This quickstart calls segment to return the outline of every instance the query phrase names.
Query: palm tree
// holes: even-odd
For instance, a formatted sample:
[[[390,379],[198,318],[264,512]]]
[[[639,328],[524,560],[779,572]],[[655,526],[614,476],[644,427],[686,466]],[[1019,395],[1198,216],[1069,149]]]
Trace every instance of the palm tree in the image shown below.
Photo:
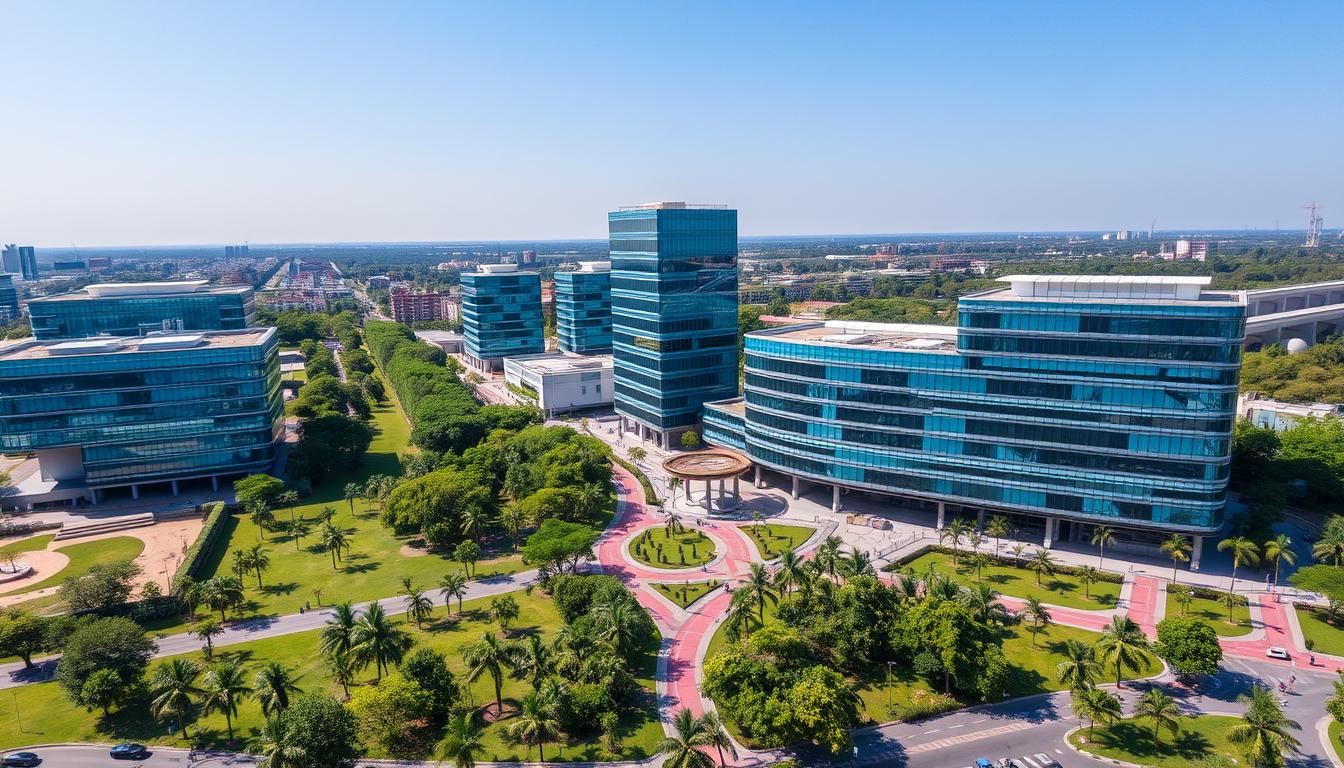
[[[268,504],[260,499],[256,499],[249,502],[246,506],[246,510],[251,517],[253,523],[257,526],[260,537],[265,541],[265,533],[275,522],[275,517]]]
[[[1053,575],[1056,571],[1057,566],[1048,549],[1038,548],[1035,552],[1030,562],[1030,569],[1035,573],[1037,586],[1041,586],[1041,581],[1042,575]]]
[[[628,600],[602,601],[591,610],[595,621],[598,639],[609,643],[620,653],[625,656],[637,639],[639,614],[644,610]]]
[[[461,515],[462,519],[461,523],[462,533],[474,541],[479,541],[481,535],[489,525],[489,510],[481,505],[473,504],[462,509]]]
[[[252,688],[246,684],[242,665],[235,660],[219,661],[206,673],[203,683],[202,703],[206,713],[217,712],[225,715],[229,742],[233,741],[232,718],[237,715],[239,702],[252,692]]]
[[[985,528],[985,533],[995,539],[995,548],[994,553],[996,560],[999,556],[999,552],[1002,538],[1007,535],[1010,529],[1010,524],[1007,518],[1001,515],[994,515],[988,522]]]
[[[1056,666],[1057,680],[1071,690],[1085,689],[1091,686],[1099,671],[1099,666],[1094,657],[1093,650],[1077,640],[1070,639],[1065,641],[1063,648],[1064,661],[1059,662]]]
[[[841,566],[846,579],[858,576],[874,575],[875,571],[870,557],[866,552],[854,546],[849,553],[843,556]]]
[[[354,514],[354,500],[361,497],[363,493],[361,486],[355,483],[346,483],[343,489],[343,498],[347,501],[352,517]]]
[[[418,628],[422,627],[424,621],[431,617],[433,606],[432,600],[426,594],[424,590],[412,586],[406,590],[406,598],[407,612]]]
[[[196,684],[200,671],[200,667],[188,659],[177,657],[161,662],[150,682],[152,698],[150,708],[154,715],[161,716],[165,713],[171,713],[179,725],[183,739],[187,738],[186,723],[195,705],[194,698],[203,692]]]
[[[958,601],[970,609],[977,621],[984,623],[1002,623],[1006,618],[1006,612],[1001,602],[999,602],[1000,593],[987,584],[978,583],[961,589],[957,597]]]
[[[727,766],[724,757],[724,750],[727,749],[729,754],[736,759],[737,755],[734,744],[716,710],[708,710],[700,718],[703,731],[708,737],[705,741],[705,746],[713,746],[717,750],[720,766]]]
[[[215,576],[200,584],[200,600],[209,607],[220,612],[221,621],[227,621],[227,609],[240,604],[243,599],[243,591],[241,582],[238,578],[231,576]]]
[[[474,682],[484,674],[488,674],[491,678],[494,686],[497,709],[495,720],[502,718],[502,683],[505,670],[513,667],[515,658],[513,650],[509,644],[501,642],[493,632],[485,632],[478,641],[465,648],[463,652],[464,660],[468,667],[468,682]]]
[[[1231,551],[1234,565],[1230,591],[1235,591],[1235,583],[1237,570],[1242,564],[1257,565],[1260,560],[1258,547],[1250,539],[1243,537],[1230,537],[1219,542],[1217,546],[1218,551]]]
[[[977,581],[981,580],[983,568],[991,564],[989,556],[977,551],[975,551],[967,555],[967,564],[972,569],[975,574]]]
[[[1160,549],[1173,560],[1173,572],[1172,583],[1175,584],[1177,580],[1177,569],[1179,564],[1190,560],[1189,554],[1192,550],[1191,542],[1183,535],[1174,532],[1161,544]]]
[[[791,593],[793,588],[802,582],[806,577],[806,573],[803,567],[803,560],[794,550],[786,550],[779,557],[779,568],[775,575],[775,584],[786,594]]]
[[[1113,616],[1110,624],[1103,630],[1102,637],[1097,641],[1096,651],[1104,664],[1115,666],[1117,687],[1122,687],[1122,672],[1125,667],[1135,671],[1141,670],[1141,665],[1150,660],[1149,642],[1139,625],[1127,616]]]
[[[767,600],[773,603],[778,601],[770,586],[770,574],[762,563],[751,563],[748,578],[742,589],[749,591],[755,595],[754,602],[758,610],[758,620],[760,624],[764,624],[763,612]]]
[[[205,645],[205,656],[207,660],[212,660],[213,656],[213,638],[223,633],[224,630],[220,623],[211,618],[207,617],[197,622],[189,631],[201,639]]]
[[[380,680],[384,670],[399,662],[414,642],[406,632],[395,625],[387,616],[380,603],[374,602],[368,606],[356,621],[352,634],[352,650],[355,655],[356,660],[366,664],[371,660],[375,665],[376,679]]]
[[[1291,566],[1296,565],[1296,553],[1291,549],[1292,541],[1289,537],[1283,534],[1278,534],[1275,538],[1265,543],[1264,548],[1265,559],[1267,563],[1272,563],[1274,568],[1274,586],[1276,590],[1279,582],[1280,564],[1285,561]]]
[[[656,753],[666,755],[663,764],[664,768],[714,768],[714,760],[698,747],[708,746],[712,740],[703,721],[695,716],[687,707],[675,711],[672,723],[673,733],[660,741],[656,748]]]
[[[1344,529],[1334,526],[1327,526],[1320,538],[1313,546],[1312,551],[1313,558],[1319,561],[1331,560],[1333,565],[1340,566],[1344,558]]]
[[[253,688],[264,715],[268,717],[274,713],[282,712],[289,707],[291,694],[303,693],[301,689],[295,684],[298,678],[294,675],[278,661],[271,661],[258,671],[253,682]]]
[[[665,520],[664,527],[664,533],[666,537],[670,538],[681,530],[681,525],[680,518],[675,511],[669,511]]]
[[[1175,585],[1177,589],[1169,590],[1175,600],[1181,607],[1181,615],[1186,615],[1189,606],[1193,601],[1193,593],[1190,587],[1183,585]]]
[[[286,719],[278,716],[273,716],[268,718],[261,735],[260,764],[263,768],[296,768],[305,762],[306,751],[301,744],[293,743],[298,739],[292,733]]]
[[[1248,758],[1251,768],[1278,768],[1284,764],[1284,754],[1295,754],[1299,752],[1300,743],[1288,730],[1301,730],[1300,724],[1286,717],[1276,699],[1268,688],[1254,687],[1249,695],[1239,699],[1248,706],[1239,723],[1232,726],[1225,734],[1228,741],[1241,747]]]
[[[468,579],[464,572],[456,571],[444,575],[440,582],[440,591],[445,600],[446,604],[451,603],[452,599],[456,598],[459,607],[458,614],[462,614],[462,605],[463,599],[468,590]]]
[[[1160,744],[1160,732],[1164,729],[1169,730],[1173,737],[1178,733],[1180,721],[1183,715],[1177,703],[1169,696],[1157,688],[1151,688],[1142,695],[1137,704],[1135,712],[1135,718],[1146,718],[1152,721],[1152,735],[1155,750]]]
[[[1090,566],[1083,566],[1078,573],[1078,578],[1085,588],[1085,598],[1090,600],[1090,585],[1098,581],[1100,572],[1094,567]]]
[[[539,762],[545,762],[544,751],[544,744],[560,736],[559,722],[553,717],[553,702],[536,691],[527,694],[522,701],[518,715],[506,726],[506,732],[509,737],[525,745],[537,744]]]
[[[344,549],[348,551],[350,544],[349,538],[345,532],[327,522],[323,527],[321,544],[331,555],[332,567],[334,571]]]
[[[248,551],[248,556],[247,561],[251,570],[255,573],[259,590],[262,586],[262,580],[261,576],[263,571],[269,568],[271,563],[268,554],[261,544],[255,544]]]
[[[969,530],[969,525],[963,518],[953,518],[939,533],[940,543],[946,541],[950,541],[953,549],[954,564],[958,563],[960,554],[959,549],[962,538],[965,537]]]
[[[1027,596],[1022,613],[1033,622],[1032,633],[1032,648],[1036,647],[1037,635],[1040,629],[1052,623],[1052,616],[1044,604],[1036,596]]]
[[[292,490],[286,490],[277,496],[277,503],[288,508],[291,515],[291,521],[295,520],[294,513],[294,508],[300,499],[298,493]]]
[[[840,549],[843,540],[839,537],[833,535],[827,537],[819,547],[816,556],[824,571],[832,578],[836,577],[839,565]]]
[[[331,656],[338,654],[349,652],[353,645],[354,630],[357,618],[353,605],[349,600],[332,606],[333,614],[332,618],[328,620],[320,634],[320,647],[322,653]]]
[[[675,499],[677,491],[683,484],[683,479],[674,476],[668,479],[668,485],[671,497],[671,501],[675,502]]]
[[[1104,569],[1104,550],[1106,546],[1114,543],[1115,539],[1114,530],[1108,526],[1097,526],[1093,531],[1091,539],[1091,543],[1099,547],[1099,559],[1098,570]]]
[[[352,654],[347,651],[340,651],[327,656],[327,669],[333,681],[342,686],[345,700],[350,699],[349,686],[355,683],[358,671]]]
[[[1102,689],[1090,687],[1074,690],[1072,696],[1072,705],[1075,712],[1081,719],[1089,720],[1088,734],[1090,740],[1096,722],[1110,723],[1114,722],[1122,716],[1121,702],[1118,697],[1108,691]]]
[[[439,760],[451,762],[457,768],[474,768],[477,755],[484,751],[483,730],[478,721],[474,711],[463,711],[449,719],[443,738],[437,743],[436,754]]]
[[[516,648],[514,659],[514,671],[521,677],[528,680],[534,689],[539,688],[543,680],[550,674],[554,667],[553,654],[551,649],[536,635],[529,635],[524,643]]]
[[[746,636],[750,635],[751,625],[755,620],[755,615],[757,607],[757,594],[749,589],[739,589],[733,592],[725,624],[729,631]],[[821,583],[831,583],[825,581]]]

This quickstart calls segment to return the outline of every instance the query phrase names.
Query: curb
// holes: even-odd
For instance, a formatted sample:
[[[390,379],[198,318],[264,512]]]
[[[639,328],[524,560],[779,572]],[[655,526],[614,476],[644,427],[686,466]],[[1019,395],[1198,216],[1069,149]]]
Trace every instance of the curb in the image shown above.
[[[1344,761],[1341,761],[1335,745],[1330,738],[1328,732],[1329,726],[1333,720],[1331,716],[1325,715],[1316,722],[1316,728],[1322,746],[1328,758],[1335,768],[1344,768]]]

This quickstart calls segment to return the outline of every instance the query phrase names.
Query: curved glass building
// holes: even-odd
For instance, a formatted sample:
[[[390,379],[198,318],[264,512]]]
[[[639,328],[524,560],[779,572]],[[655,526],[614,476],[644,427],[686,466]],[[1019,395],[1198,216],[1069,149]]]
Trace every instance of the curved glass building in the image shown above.
[[[744,400],[705,406],[705,440],[744,451],[759,465],[800,479],[834,485],[837,508],[841,488],[855,488],[933,501],[978,509],[1043,517],[1046,540],[1082,534],[1079,524],[1099,524],[1204,535],[1222,528],[1245,315],[1244,297],[1240,293],[1204,291],[1208,277],[1018,276],[1002,278],[1009,286],[960,299],[957,327],[826,322],[759,331],[746,335]]]

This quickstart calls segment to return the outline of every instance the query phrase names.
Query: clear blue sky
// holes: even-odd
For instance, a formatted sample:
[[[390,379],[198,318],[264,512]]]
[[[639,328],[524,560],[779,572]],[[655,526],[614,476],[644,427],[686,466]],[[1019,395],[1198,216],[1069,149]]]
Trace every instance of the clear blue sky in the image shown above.
[[[657,199],[728,203],[739,208],[742,234],[1062,230],[1116,228],[1183,228],[1305,226],[1301,203],[1317,198],[1329,227],[1344,223],[1344,2],[621,3],[59,2],[1,2],[0,241],[55,245],[603,237],[607,209]]]

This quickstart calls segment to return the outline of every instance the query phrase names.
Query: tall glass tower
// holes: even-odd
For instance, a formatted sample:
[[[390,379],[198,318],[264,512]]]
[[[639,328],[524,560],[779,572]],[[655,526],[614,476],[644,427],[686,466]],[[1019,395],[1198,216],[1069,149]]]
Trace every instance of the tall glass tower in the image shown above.
[[[555,273],[555,296],[558,344],[561,350],[578,354],[609,354],[612,348],[610,278],[610,262],[581,262],[578,270]]]
[[[678,201],[628,207],[609,213],[615,411],[622,417],[623,428],[666,448],[681,433],[698,425],[701,404],[737,394],[737,211],[723,206],[689,205]]]
[[[545,350],[543,331],[540,278],[537,272],[519,272],[515,264],[480,264],[477,272],[466,272],[461,275],[462,316],[466,355],[473,366],[489,371],[502,370],[504,357],[540,353]]]

